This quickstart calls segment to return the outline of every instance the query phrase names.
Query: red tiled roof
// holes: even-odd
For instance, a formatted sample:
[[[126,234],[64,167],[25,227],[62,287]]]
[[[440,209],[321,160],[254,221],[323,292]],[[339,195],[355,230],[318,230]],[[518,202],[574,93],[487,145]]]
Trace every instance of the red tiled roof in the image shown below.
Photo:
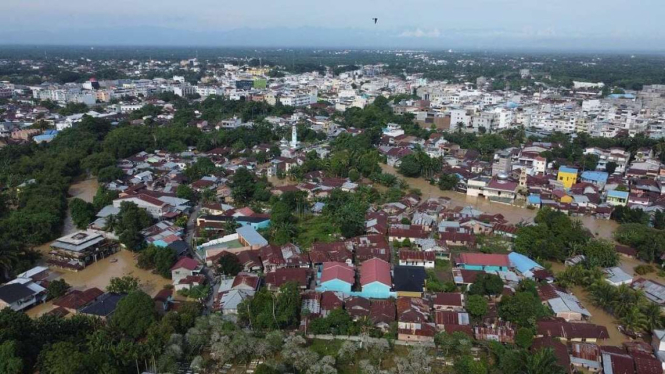
[[[434,294],[433,301],[434,306],[440,305],[438,306],[457,306],[461,307],[463,298],[461,293],[450,293],[438,292]]]
[[[344,263],[338,262],[323,262],[323,268],[321,278],[321,283],[329,281],[334,279],[338,279],[343,281],[352,285],[355,283],[355,273],[354,269]]]
[[[433,252],[416,251],[408,250],[400,250],[399,257],[401,261],[423,261],[421,262],[430,261],[435,261],[435,253]]]
[[[303,268],[280,268],[266,275],[266,283],[274,287],[280,287],[284,284],[288,282],[295,282],[301,287],[307,285],[307,280],[308,270]]]
[[[260,279],[257,275],[249,273],[241,272],[235,277],[231,288],[235,288],[242,285],[246,285],[255,290],[257,289],[259,285]]]
[[[495,254],[473,253],[460,253],[457,259],[457,263],[462,264],[474,265],[495,266],[501,266],[506,267],[510,266],[510,261],[507,255],[503,254]]]
[[[182,257],[171,269],[171,270],[175,270],[177,269],[184,268],[191,271],[197,269],[200,265],[197,261],[191,258],[186,257]]]
[[[375,282],[381,283],[390,287],[392,286],[391,274],[390,272],[391,268],[389,263],[383,260],[377,258],[373,258],[362,263],[362,266],[360,270],[360,282],[362,286]]]
[[[56,306],[64,308],[77,310],[90,303],[100,296],[105,293],[103,291],[97,288],[91,288],[83,291],[79,290],[72,290],[67,294],[55,300],[53,303]]]

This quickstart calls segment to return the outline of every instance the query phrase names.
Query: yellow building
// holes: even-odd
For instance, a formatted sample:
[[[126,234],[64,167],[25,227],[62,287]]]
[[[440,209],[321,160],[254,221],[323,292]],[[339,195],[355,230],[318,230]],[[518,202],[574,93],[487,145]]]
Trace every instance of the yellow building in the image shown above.
[[[557,180],[562,183],[565,188],[570,188],[576,183],[578,174],[578,170],[573,168],[565,167],[560,167],[558,173]]]

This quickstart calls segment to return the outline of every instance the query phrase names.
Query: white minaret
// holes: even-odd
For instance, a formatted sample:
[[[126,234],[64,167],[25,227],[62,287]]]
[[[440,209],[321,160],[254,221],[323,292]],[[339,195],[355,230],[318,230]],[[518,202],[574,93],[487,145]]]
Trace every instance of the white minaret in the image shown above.
[[[297,126],[295,125],[293,126],[292,127],[292,133],[291,146],[292,148],[296,148],[298,147],[297,132]]]

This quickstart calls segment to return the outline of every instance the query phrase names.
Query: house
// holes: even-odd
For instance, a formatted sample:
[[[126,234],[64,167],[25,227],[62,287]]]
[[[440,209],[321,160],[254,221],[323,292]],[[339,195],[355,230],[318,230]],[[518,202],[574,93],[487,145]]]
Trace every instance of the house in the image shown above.
[[[557,176],[557,181],[561,182],[565,188],[570,189],[577,181],[578,173],[578,169],[563,166],[559,168]]]
[[[429,252],[406,250],[402,249],[399,253],[399,265],[408,266],[421,266],[425,268],[434,268],[435,266],[436,255],[435,252]]]
[[[357,321],[369,317],[370,313],[371,303],[369,299],[362,297],[354,297],[356,296],[346,299],[345,304],[345,309],[354,321]]]
[[[113,200],[113,206],[116,208],[120,208],[122,203],[127,202],[133,203],[139,207],[146,210],[154,219],[173,218],[177,213],[174,207],[167,203],[157,198],[146,194],[141,193],[137,194],[129,195]]]
[[[379,258],[389,263],[391,262],[391,252],[390,247],[384,235],[367,235],[352,238],[347,241],[355,251],[355,257],[357,262],[362,262],[374,258]]]
[[[97,298],[91,303],[79,310],[80,314],[98,317],[104,320],[108,320],[112,316],[116,309],[119,303],[123,298],[127,296],[126,294],[110,293],[105,293]]]
[[[197,261],[188,257],[184,257],[177,261],[171,269],[171,276],[174,287],[176,291],[184,289],[188,289],[205,281],[205,277],[201,275],[204,266]]]
[[[396,307],[394,299],[388,299],[386,300],[373,300],[371,303],[369,317],[372,324],[385,332],[389,330],[391,323],[396,322]]]
[[[219,293],[215,304],[215,308],[221,311],[225,315],[236,315],[238,312],[238,307],[243,301],[251,298],[255,293],[255,291],[239,289],[232,289],[227,291]]]
[[[632,276],[628,274],[619,267],[613,267],[609,268],[603,269],[607,276],[606,275],[605,281],[612,285],[617,287],[623,284],[631,284],[633,280]]]
[[[353,255],[346,242],[339,242],[327,243],[317,242],[312,245],[311,251],[310,249],[309,254],[312,265],[320,265],[326,262],[341,262],[351,266],[353,265]]]
[[[104,294],[104,291],[94,287],[82,291],[80,290],[73,290],[53,301],[53,305],[65,309],[69,313],[77,313],[82,308],[86,306]]]
[[[310,277],[310,272],[308,269],[300,268],[281,268],[267,274],[266,273],[265,280],[266,284],[269,290],[274,291],[279,290],[280,287],[288,282],[293,282],[297,284],[300,289],[304,290],[308,288]]]
[[[511,344],[514,343],[516,328],[514,327],[508,322],[498,321],[500,322],[479,325],[474,328],[474,335],[477,340],[486,341],[494,341],[502,343],[507,343]]]
[[[362,289],[362,296],[369,298],[384,299],[394,296],[394,293],[390,291],[392,286],[391,271],[391,267],[389,263],[378,258],[373,258],[362,263],[360,270],[360,282]]]
[[[411,241],[418,239],[425,239],[429,237],[430,233],[421,226],[413,225],[392,225],[388,230],[388,238],[390,242],[397,241],[401,242],[407,239]]]
[[[591,316],[590,312],[585,308],[581,304],[577,297],[572,294],[566,293],[555,289],[556,296],[558,297],[547,300],[547,302],[557,318],[561,318],[567,322],[574,321],[581,321],[590,318]]]
[[[460,253],[455,260],[456,267],[467,270],[488,271],[508,271],[511,264],[508,255],[500,254],[469,253],[468,253]]]
[[[238,241],[243,245],[252,249],[258,249],[269,244],[267,240],[260,235],[252,226],[244,226],[237,229],[236,232],[238,236]]]
[[[425,303],[423,299],[416,297],[398,297],[397,302],[398,338],[398,340],[409,341],[428,342],[432,342],[437,331],[435,325],[429,321],[429,317],[430,313],[429,306]]]
[[[432,298],[432,306],[434,310],[462,311],[464,310],[464,293],[452,293],[436,292]]]
[[[603,188],[607,182],[609,176],[608,173],[599,171],[585,171],[581,173],[580,178],[581,182],[590,183],[594,185],[599,187],[599,190]]]
[[[299,247],[291,243],[284,244],[286,245],[279,246],[271,244],[263,247],[259,250],[259,254],[265,273],[269,273],[281,268],[309,268],[310,262],[307,253],[302,253]]]
[[[592,343],[586,343],[576,342],[571,344],[570,363],[574,366],[593,372],[599,372],[602,368],[602,358],[599,346]]]
[[[632,282],[631,287],[635,290],[642,290],[647,299],[652,302],[660,306],[661,310],[665,310],[665,286],[655,281],[639,278]]]
[[[606,327],[587,323],[572,323],[557,319],[541,320],[537,322],[537,331],[536,335],[540,337],[544,336],[561,339],[562,341],[581,342],[588,342],[595,343],[609,338],[609,334]]]
[[[324,262],[319,282],[319,286],[316,290],[322,292],[327,291],[333,291],[350,294],[351,288],[355,282],[355,270],[345,263],[337,262]]]
[[[6,308],[10,308],[15,311],[21,311],[31,307],[43,300],[43,296],[45,296],[45,289],[37,284],[30,285],[19,282],[10,283],[0,286],[0,310]]]
[[[629,192],[626,191],[611,190],[607,191],[606,204],[613,206],[623,206],[627,205],[629,197]]]
[[[511,252],[508,256],[512,266],[524,277],[532,279],[534,276],[534,271],[544,269],[540,265],[526,256],[516,252]]]
[[[421,297],[425,287],[426,273],[424,267],[412,266],[395,266],[393,270],[393,290],[400,296]]]
[[[435,324],[437,328],[445,330],[446,326],[453,325],[461,326],[465,326],[470,324],[470,319],[468,313],[464,312],[457,311],[441,310],[435,310],[433,313],[433,319]]]
[[[48,263],[54,266],[74,270],[81,270],[90,264],[98,260],[116,252],[118,248],[117,244],[107,240],[100,232],[92,230],[84,230],[75,232],[57,239],[52,243]]]

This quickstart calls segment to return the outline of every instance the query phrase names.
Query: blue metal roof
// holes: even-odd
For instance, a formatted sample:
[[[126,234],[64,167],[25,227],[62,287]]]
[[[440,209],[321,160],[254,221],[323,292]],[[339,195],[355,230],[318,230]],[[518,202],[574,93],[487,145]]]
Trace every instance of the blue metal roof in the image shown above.
[[[529,204],[541,204],[541,199],[540,195],[529,195],[527,199]]]
[[[244,226],[237,229],[236,230],[237,233],[252,246],[263,246],[268,244],[268,241],[259,234],[255,229],[248,225],[249,226]]]
[[[598,182],[607,182],[608,178],[608,173],[604,172],[596,171],[585,171],[581,174],[581,178],[584,180],[588,180]]]
[[[543,268],[539,264],[532,260],[528,257],[516,252],[511,252],[508,256],[511,262],[516,269],[521,273],[525,273],[535,268]]]

